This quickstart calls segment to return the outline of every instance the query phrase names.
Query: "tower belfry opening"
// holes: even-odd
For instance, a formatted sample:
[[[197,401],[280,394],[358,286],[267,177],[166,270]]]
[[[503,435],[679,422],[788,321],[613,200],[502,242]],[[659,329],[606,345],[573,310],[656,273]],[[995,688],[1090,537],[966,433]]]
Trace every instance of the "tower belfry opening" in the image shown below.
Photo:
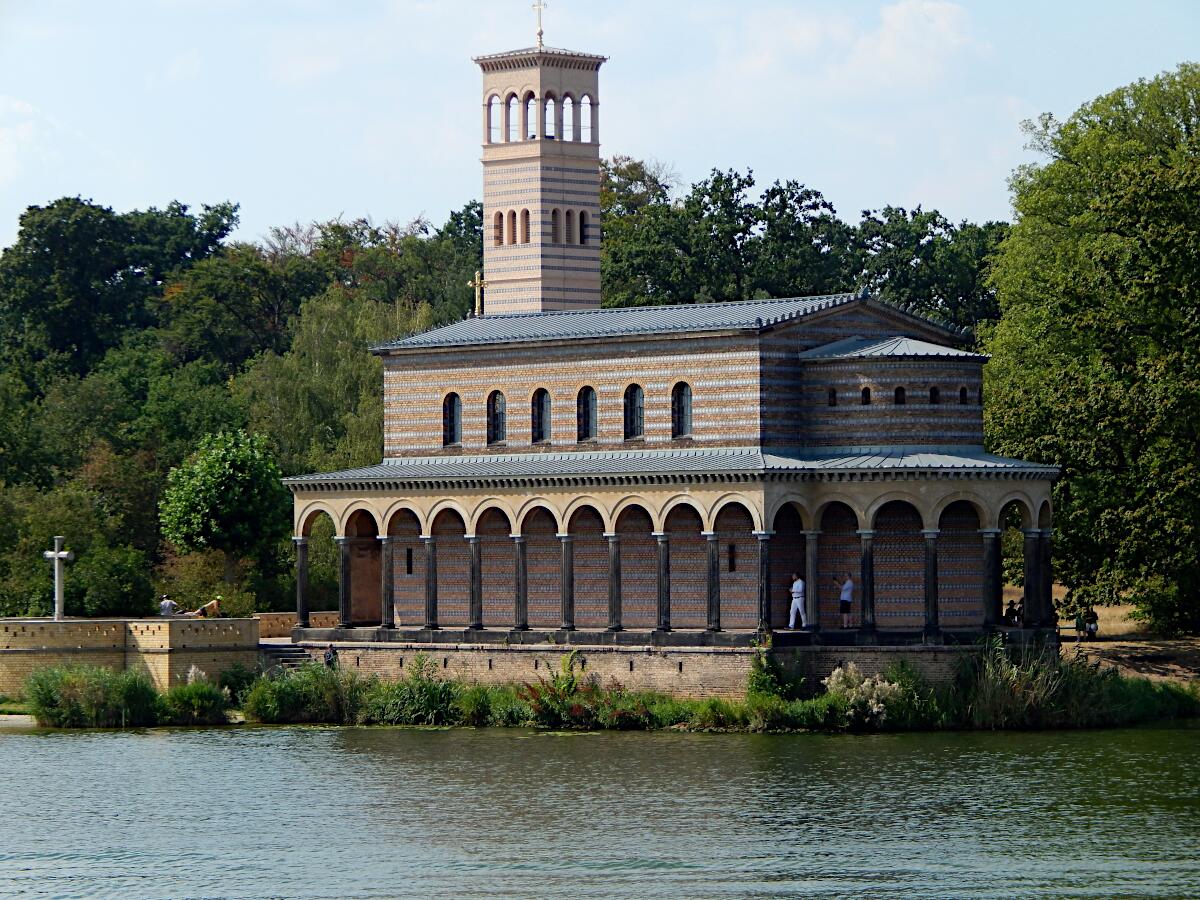
[[[487,315],[596,309],[600,308],[600,186],[598,72],[606,57],[547,47],[542,44],[541,12],[545,5],[538,1],[538,43],[535,47],[475,58],[483,74],[483,118],[484,221],[494,223],[492,240],[485,241],[483,279],[487,284]]]

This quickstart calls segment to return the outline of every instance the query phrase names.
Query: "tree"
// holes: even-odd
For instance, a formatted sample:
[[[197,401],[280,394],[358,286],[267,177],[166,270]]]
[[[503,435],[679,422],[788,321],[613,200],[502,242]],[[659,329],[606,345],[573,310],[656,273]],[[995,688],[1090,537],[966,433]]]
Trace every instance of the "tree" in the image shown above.
[[[843,292],[852,290],[857,267],[852,229],[838,218],[835,209],[819,192],[794,181],[777,182],[763,192],[760,204],[762,231],[752,248],[753,292],[771,297],[789,297]]]
[[[986,430],[995,450],[1060,465],[1064,473],[1055,490],[1056,576],[1070,588],[1070,603],[1131,601],[1152,624],[1165,629],[1200,629],[1200,320],[1200,66],[1187,64],[1151,80],[1137,82],[1091,101],[1062,123],[1047,115],[1028,127],[1033,145],[1050,159],[1018,170],[1012,181],[1017,221],[998,252],[992,276],[1003,314],[998,324],[986,332],[986,348],[993,358],[987,372]]]
[[[238,431],[206,436],[195,454],[183,465],[171,470],[160,509],[163,536],[179,550],[186,552],[207,549],[221,550],[225,558],[226,583],[235,586],[237,560],[266,552],[289,532],[289,494],[281,483],[282,473],[271,456],[265,436]]]

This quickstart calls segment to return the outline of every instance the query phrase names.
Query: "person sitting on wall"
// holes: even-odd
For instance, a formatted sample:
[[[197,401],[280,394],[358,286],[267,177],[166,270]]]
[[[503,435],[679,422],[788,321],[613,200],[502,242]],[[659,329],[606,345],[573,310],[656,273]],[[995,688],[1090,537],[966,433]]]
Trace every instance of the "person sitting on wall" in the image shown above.
[[[328,645],[323,657],[325,666],[330,669],[336,669],[338,666],[338,652],[332,643]]]
[[[1089,606],[1083,617],[1085,628],[1086,639],[1090,641],[1095,639],[1098,633],[1098,616],[1093,607]]]
[[[851,627],[850,623],[853,601],[854,582],[852,573],[847,572],[844,582],[841,582],[839,587],[840,595],[839,605],[843,629],[848,629]],[[836,587],[839,581],[835,578],[834,583]]]
[[[165,617],[173,617],[179,613],[180,607],[164,593],[160,597],[159,602],[160,616]]]
[[[1003,623],[1008,626],[1016,626],[1018,613],[1014,601],[1010,599],[1003,615]]]
[[[798,612],[801,622],[801,629],[808,628],[806,617],[805,606],[805,583],[797,572],[792,572],[791,597],[791,603],[789,617],[789,629],[795,630],[795,622]]]

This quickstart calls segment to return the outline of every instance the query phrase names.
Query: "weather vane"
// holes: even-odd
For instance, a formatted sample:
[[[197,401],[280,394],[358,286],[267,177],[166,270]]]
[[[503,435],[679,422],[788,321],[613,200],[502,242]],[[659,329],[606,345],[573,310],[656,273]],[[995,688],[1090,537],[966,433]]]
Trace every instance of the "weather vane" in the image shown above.
[[[536,11],[537,17],[537,50],[544,50],[542,15],[548,4],[542,0],[537,0],[531,7]]]

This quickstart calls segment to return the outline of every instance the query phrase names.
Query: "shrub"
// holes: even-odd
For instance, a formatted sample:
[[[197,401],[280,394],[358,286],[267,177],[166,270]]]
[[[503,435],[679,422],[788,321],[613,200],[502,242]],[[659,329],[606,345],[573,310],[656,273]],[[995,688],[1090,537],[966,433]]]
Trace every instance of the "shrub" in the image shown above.
[[[647,704],[645,695],[628,692],[617,688],[612,690],[601,692],[596,711],[597,724],[602,728],[616,730],[644,730],[654,726],[653,718]]]
[[[217,681],[218,687],[227,692],[231,702],[235,706],[240,706],[244,701],[246,695],[259,676],[259,672],[244,666],[239,663],[236,663],[219,674]]]
[[[582,677],[576,675],[573,667],[578,651],[573,651],[563,657],[560,670],[548,680],[540,678],[537,684],[525,683],[520,690],[519,695],[529,709],[532,723],[542,727],[560,729],[592,729],[598,725],[600,692],[598,680],[594,675]]]
[[[888,704],[900,701],[901,688],[880,675],[865,677],[853,662],[845,666],[836,668],[824,682],[828,693],[843,696],[847,705],[847,721],[850,728],[860,730],[878,730],[887,718]]]
[[[376,682],[363,679],[353,672],[332,669],[310,662],[297,668],[259,679],[244,696],[243,711],[249,720],[267,723],[315,723],[346,724],[358,721],[368,694]]]
[[[742,704],[735,704],[720,698],[709,698],[699,702],[693,709],[689,724],[692,727],[703,730],[726,730],[739,727],[746,724],[746,707]]]
[[[449,725],[460,721],[463,713],[457,702],[460,690],[458,684],[438,677],[436,666],[423,654],[417,654],[405,678],[395,682],[374,682],[366,696],[361,720],[368,723],[402,725]],[[472,713],[480,714],[487,715],[478,706]],[[475,697],[480,705],[488,702]]]
[[[182,725],[222,725],[227,723],[228,698],[225,692],[218,686],[204,679],[198,679],[188,683],[176,685],[170,688],[162,698],[160,720],[163,724]]]
[[[532,714],[528,706],[521,697],[518,689],[511,686],[489,687],[489,725],[501,727],[509,727],[524,726],[532,724]]]
[[[40,725],[55,727],[142,727],[157,724],[159,708],[158,694],[144,673],[131,671],[116,672],[99,667],[64,667],[35,670],[25,683],[25,695],[32,714]]]
[[[457,720],[462,724],[476,727],[485,726],[491,723],[491,692],[487,687],[480,685],[470,685],[459,692],[454,704],[457,715]]]
[[[850,714],[850,704],[845,696],[834,693],[826,693],[808,700],[791,701],[787,709],[787,717],[791,728],[798,729],[828,731],[841,731],[849,728]]]

